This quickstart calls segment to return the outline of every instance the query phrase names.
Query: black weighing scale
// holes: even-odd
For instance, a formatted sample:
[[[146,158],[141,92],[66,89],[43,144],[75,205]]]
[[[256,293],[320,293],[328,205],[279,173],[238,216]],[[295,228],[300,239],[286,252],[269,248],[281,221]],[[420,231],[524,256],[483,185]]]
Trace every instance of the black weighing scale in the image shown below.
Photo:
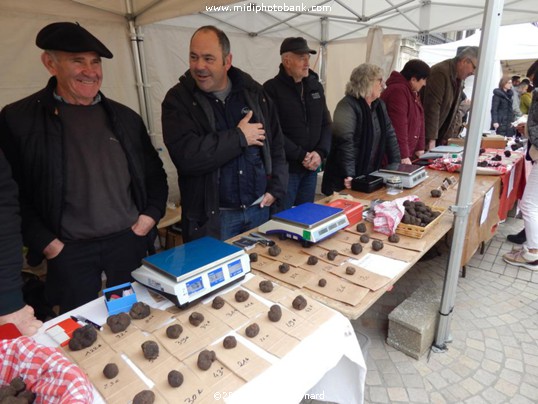
[[[343,209],[329,206],[312,203],[305,203],[293,208],[274,214],[269,221],[259,226],[258,230],[263,233],[268,234],[276,234],[283,238],[288,238],[301,241],[306,245],[318,242],[330,236],[349,225],[348,219]]]
[[[370,174],[370,175],[383,178],[383,180],[386,184],[388,178],[396,176],[401,178],[403,188],[412,188],[424,181],[427,177],[427,173],[425,167],[418,165],[393,163]]]
[[[250,258],[242,248],[208,237],[204,237],[148,257],[142,260],[142,266],[132,272],[133,278],[143,285],[167,298],[182,308],[193,302],[244,278],[250,270]]]

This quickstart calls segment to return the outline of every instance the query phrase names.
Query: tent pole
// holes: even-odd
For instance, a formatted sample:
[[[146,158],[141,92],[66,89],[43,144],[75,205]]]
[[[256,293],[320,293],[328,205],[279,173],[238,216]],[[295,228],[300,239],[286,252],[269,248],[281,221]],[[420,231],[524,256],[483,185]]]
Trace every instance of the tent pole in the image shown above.
[[[151,99],[149,93],[150,86],[148,77],[147,72],[147,67],[145,55],[144,40],[143,31],[141,26],[136,27],[137,41],[139,53],[139,58],[142,81],[144,101],[145,106],[147,115],[147,127],[150,134],[153,134],[155,130],[155,126],[154,117],[152,111]]]
[[[328,26],[328,21],[327,17],[325,17],[320,19],[321,29],[321,41],[320,46],[321,44],[320,53],[320,75],[319,73],[321,83],[325,88],[327,75],[326,69],[327,57],[327,51],[328,31],[329,27]]]
[[[487,0],[482,25],[480,45],[478,73],[474,82],[471,119],[469,125],[469,130],[465,140],[465,146],[456,205],[451,208],[455,215],[452,243],[444,284],[440,308],[440,318],[434,346],[437,350],[443,351],[447,349],[446,343],[451,341],[450,330],[450,323],[452,318],[456,295],[459,274],[471,201],[476,174],[477,164],[481,140],[481,119],[487,104],[482,101],[490,97],[489,86],[492,76],[498,38],[498,33],[502,16],[504,0]]]

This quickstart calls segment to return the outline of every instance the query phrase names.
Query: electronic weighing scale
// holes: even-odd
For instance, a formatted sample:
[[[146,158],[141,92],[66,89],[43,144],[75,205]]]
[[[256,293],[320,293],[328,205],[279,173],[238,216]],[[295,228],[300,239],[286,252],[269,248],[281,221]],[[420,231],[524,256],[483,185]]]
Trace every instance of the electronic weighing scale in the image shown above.
[[[228,244],[210,237],[204,237],[148,257],[142,260],[142,266],[132,272],[133,278],[143,285],[173,301],[179,307],[184,308],[190,303],[243,278],[250,270],[250,258],[242,248]]]
[[[348,226],[349,222],[347,217],[343,209],[329,206],[311,203],[306,203],[293,208],[274,214],[270,220],[257,228],[260,232],[268,234],[277,234],[284,238],[289,238],[302,241],[306,245],[318,242],[334,234],[339,230]]]
[[[401,178],[403,187],[406,188],[412,188],[424,181],[427,177],[426,169],[422,166],[410,164],[404,164],[394,163],[396,164],[391,164],[374,172],[370,173],[370,175],[381,177],[385,183],[389,177],[397,176]]]

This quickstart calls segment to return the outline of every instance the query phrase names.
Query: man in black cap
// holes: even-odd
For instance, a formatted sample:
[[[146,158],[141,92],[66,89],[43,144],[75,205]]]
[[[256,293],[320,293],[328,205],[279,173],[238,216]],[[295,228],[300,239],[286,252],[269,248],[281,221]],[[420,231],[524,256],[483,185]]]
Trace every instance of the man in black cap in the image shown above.
[[[137,268],[153,243],[155,225],[164,214],[167,197],[167,183],[161,160],[151,143],[145,126],[139,115],[125,106],[106,98],[100,91],[103,76],[101,57],[112,58],[112,53],[94,36],[78,24],[62,22],[47,25],[37,34],[36,45],[44,50],[41,60],[52,76],[44,89],[4,108],[0,114],[0,144],[12,166],[14,178],[19,183],[23,238],[29,249],[29,263],[39,263],[44,256],[47,260],[46,294],[51,304],[59,305],[61,312],[68,311],[97,297],[102,285],[101,274],[106,273],[108,287],[132,280],[130,272]]]
[[[205,26],[198,29],[191,38],[189,62],[190,68],[168,92],[162,104],[162,124],[165,143],[178,172],[181,195],[183,238],[188,241],[207,235],[225,240],[243,232],[256,227],[269,219],[269,207],[278,199],[284,196],[287,184],[287,168],[283,146],[283,138],[274,106],[267,98],[262,86],[253,80],[251,76],[233,66],[229,40],[223,31],[213,26]]]
[[[303,37],[291,38],[284,39],[280,47],[281,61],[278,74],[264,84],[264,88],[275,103],[279,114],[280,122],[285,138],[285,148],[286,156],[289,166],[289,178],[287,194],[280,207],[286,209],[307,202],[314,202],[317,177],[317,170],[329,151],[331,140],[331,121],[330,114],[327,108],[323,87],[319,81],[318,75],[309,68],[310,55],[317,52],[308,47],[307,41]]]

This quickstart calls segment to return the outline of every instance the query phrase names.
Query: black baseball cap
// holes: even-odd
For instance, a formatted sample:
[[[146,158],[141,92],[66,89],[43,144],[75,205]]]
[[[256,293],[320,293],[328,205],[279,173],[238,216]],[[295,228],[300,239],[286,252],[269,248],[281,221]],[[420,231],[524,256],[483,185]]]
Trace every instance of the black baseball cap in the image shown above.
[[[46,50],[56,50],[75,53],[80,52],[88,52],[93,51],[105,58],[111,58],[114,56],[107,47],[88,31],[77,23],[65,22],[56,22],[48,25],[41,29],[36,38],[36,45],[40,48]]]
[[[309,48],[307,42],[304,38],[300,37],[290,37],[283,40],[281,45],[280,50],[281,55],[286,52],[291,52],[299,54],[309,53],[312,54],[318,53],[314,50]]]

